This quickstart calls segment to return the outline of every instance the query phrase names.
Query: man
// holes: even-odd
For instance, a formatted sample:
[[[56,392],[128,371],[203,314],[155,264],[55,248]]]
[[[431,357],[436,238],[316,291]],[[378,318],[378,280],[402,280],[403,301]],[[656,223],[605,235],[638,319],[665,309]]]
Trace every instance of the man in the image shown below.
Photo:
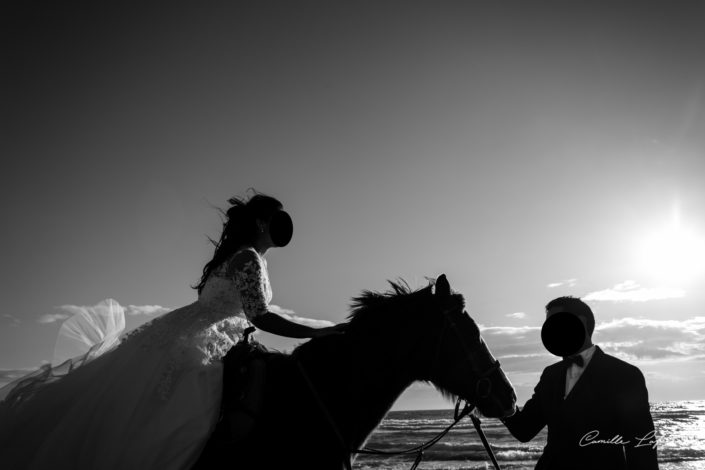
[[[587,304],[575,297],[560,297],[546,304],[546,321],[542,330],[542,340],[549,351],[564,357],[563,361],[545,368],[532,396],[521,410],[502,421],[515,438],[523,442],[531,441],[544,427],[548,426],[547,444],[535,470],[647,470],[658,469],[655,432],[648,402],[648,395],[643,375],[638,368],[603,352],[600,348],[591,343],[595,324],[593,313]]]

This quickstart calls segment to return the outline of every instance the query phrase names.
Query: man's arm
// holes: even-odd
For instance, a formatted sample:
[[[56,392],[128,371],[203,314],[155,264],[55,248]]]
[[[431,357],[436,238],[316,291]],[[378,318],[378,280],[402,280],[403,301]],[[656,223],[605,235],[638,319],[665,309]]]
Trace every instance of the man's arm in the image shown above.
[[[618,403],[620,412],[620,424],[622,428],[622,434],[626,439],[632,441],[625,448],[627,466],[628,470],[658,470],[655,429],[649,407],[648,398],[648,393],[643,375],[637,368],[630,375],[625,387],[619,393],[620,399]]]
[[[541,397],[544,387],[543,383],[545,370],[534,390],[533,396],[529,399],[521,410],[517,410],[515,414],[510,417],[501,419],[512,435],[521,442],[527,442],[531,440],[543,429],[546,424],[546,420],[541,403]]]

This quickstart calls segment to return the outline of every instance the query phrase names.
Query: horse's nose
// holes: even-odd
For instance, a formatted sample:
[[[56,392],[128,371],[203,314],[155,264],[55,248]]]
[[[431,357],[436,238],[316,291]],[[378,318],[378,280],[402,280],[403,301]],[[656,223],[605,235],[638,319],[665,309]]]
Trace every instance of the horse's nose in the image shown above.
[[[502,417],[509,417],[513,415],[514,415],[517,410],[516,400],[516,396],[513,392],[512,397],[511,406],[507,408],[503,408],[502,413]]]
[[[517,398],[516,394],[514,390],[512,390],[512,394],[511,409],[509,410],[505,410],[505,415],[503,416],[507,417],[511,416],[516,412],[517,408]]]
[[[511,397],[511,408],[506,409],[503,409],[502,413],[502,417],[507,417],[511,416],[516,412],[517,408],[516,404],[517,400],[517,398],[516,394],[514,390],[512,390]]]

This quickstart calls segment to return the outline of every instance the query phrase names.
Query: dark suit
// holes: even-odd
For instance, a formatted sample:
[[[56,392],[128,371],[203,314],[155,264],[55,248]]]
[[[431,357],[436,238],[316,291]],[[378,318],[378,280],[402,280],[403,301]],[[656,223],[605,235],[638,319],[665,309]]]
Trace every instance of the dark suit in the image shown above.
[[[654,431],[654,427],[649,408],[647,391],[642,373],[638,368],[605,353],[598,346],[590,361],[568,396],[564,399],[567,365],[563,362],[551,365],[544,370],[532,397],[514,416],[503,420],[510,432],[520,441],[529,442],[547,425],[548,429],[547,445],[535,468],[539,470],[647,470],[658,469],[656,450],[652,446],[655,436],[639,441]],[[598,440],[612,442],[586,444]],[[624,446],[616,442],[630,442]]]

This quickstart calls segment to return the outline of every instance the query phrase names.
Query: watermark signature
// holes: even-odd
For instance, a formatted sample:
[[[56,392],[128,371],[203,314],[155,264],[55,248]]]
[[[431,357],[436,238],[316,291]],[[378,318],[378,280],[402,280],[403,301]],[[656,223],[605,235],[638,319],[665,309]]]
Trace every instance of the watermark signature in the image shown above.
[[[580,439],[579,443],[580,447],[585,447],[591,445],[603,444],[610,445],[627,445],[632,443],[632,440],[625,441],[623,436],[618,434],[609,439],[598,439],[599,435],[599,430],[594,430],[587,433]],[[643,437],[635,437],[633,447],[635,448],[651,446],[655,450],[657,446],[656,431],[652,430]]]

